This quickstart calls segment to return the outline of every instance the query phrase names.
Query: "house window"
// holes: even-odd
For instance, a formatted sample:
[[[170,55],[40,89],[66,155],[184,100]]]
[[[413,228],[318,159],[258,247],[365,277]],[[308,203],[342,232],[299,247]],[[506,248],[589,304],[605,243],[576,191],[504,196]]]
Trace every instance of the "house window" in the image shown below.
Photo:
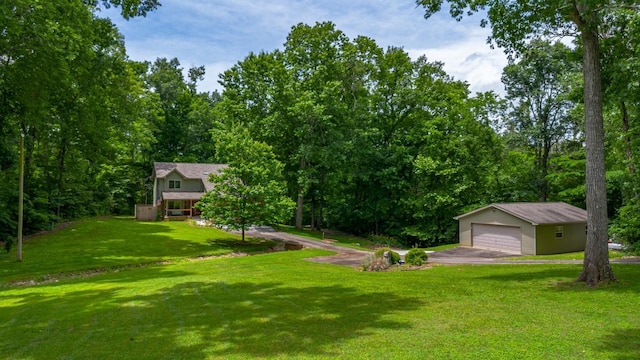
[[[181,188],[181,184],[180,180],[169,180],[169,189],[179,189]]]
[[[169,200],[167,205],[168,211],[168,215],[171,216],[179,216],[184,215],[182,209],[182,201],[178,200]]]
[[[556,226],[555,229],[555,236],[558,240],[559,239],[563,238],[563,226]]]

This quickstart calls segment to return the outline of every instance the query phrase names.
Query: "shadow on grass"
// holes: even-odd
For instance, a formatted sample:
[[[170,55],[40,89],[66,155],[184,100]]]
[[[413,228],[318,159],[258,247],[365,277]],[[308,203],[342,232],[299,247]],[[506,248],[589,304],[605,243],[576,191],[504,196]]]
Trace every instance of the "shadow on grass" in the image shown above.
[[[633,360],[640,359],[640,328],[636,327],[632,328],[618,329],[613,331],[602,339],[601,343],[594,344],[596,351],[605,351],[613,355],[609,359],[626,360]]]
[[[376,332],[380,329],[399,329],[409,327],[410,323],[399,320],[401,313],[425,305],[422,301],[388,292],[363,293],[345,286],[328,286],[296,287],[277,282],[265,283],[189,282],[168,287],[152,294],[123,296],[116,290],[79,291],[66,294],[64,299],[27,295],[18,303],[7,307],[0,319],[0,347],[11,351],[4,353],[16,357],[35,357],[45,354],[53,358],[71,356],[81,358],[170,358],[281,357],[314,356],[341,357],[334,349],[336,344]],[[44,315],[29,321],[16,321],[8,314],[28,314],[34,312]],[[8,332],[20,335],[8,343]],[[69,303],[64,307],[70,313],[61,312],[61,303]],[[113,346],[118,346],[118,353],[113,352]],[[46,341],[39,340],[46,335]]]
[[[583,291],[590,288],[586,286],[584,282],[578,282],[576,281],[582,270],[582,265],[564,265],[560,264],[544,265],[534,264],[536,265],[504,265],[503,271],[487,276],[480,277],[485,280],[491,280],[503,282],[534,282],[547,281],[549,285],[553,285],[548,288],[559,291]],[[613,271],[619,281],[611,284],[605,284],[597,287],[598,290],[602,290],[618,292],[636,292],[640,293],[640,283],[636,280],[640,278],[640,265],[636,264],[612,264]]]
[[[105,219],[95,218],[72,223],[62,230],[35,237],[25,243],[22,263],[15,262],[15,256],[7,256],[0,258],[0,285],[18,281],[35,280],[39,281],[57,274],[69,274],[97,269],[110,269],[141,264],[150,264],[171,259],[224,255],[234,252],[259,252],[268,249],[274,243],[263,241],[248,241],[240,246],[235,236],[213,229],[192,227],[182,223],[137,222],[129,218],[111,218]]]

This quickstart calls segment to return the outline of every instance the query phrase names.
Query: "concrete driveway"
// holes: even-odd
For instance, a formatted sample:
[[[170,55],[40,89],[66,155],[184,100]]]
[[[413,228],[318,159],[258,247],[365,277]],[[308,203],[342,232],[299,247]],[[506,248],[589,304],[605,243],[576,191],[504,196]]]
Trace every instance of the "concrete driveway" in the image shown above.
[[[447,264],[477,264],[496,263],[496,260],[507,258],[517,257],[517,254],[507,253],[498,251],[486,250],[482,249],[459,246],[457,247],[429,254],[429,262]]]
[[[302,237],[282,232],[279,232],[269,228],[256,228],[245,233],[249,236],[271,239],[276,239],[288,242],[294,242],[310,248],[318,248],[336,252],[337,254],[330,256],[324,256],[309,258],[306,260],[314,262],[358,267],[362,265],[363,259],[372,252],[347,248],[329,243],[325,243],[317,240],[312,240]],[[442,251],[429,253],[429,263],[452,264],[480,264],[495,263],[495,259],[517,256],[517,255],[494,251],[463,247],[458,247]],[[401,254],[406,253],[406,251],[400,251]]]
[[[294,242],[309,248],[317,248],[336,252],[337,254],[330,256],[324,256],[309,258],[305,260],[322,263],[341,265],[357,267],[362,265],[363,260],[370,252],[345,247],[331,244],[331,243],[314,240],[266,228],[252,230],[245,233],[249,236],[283,241],[288,242]]]

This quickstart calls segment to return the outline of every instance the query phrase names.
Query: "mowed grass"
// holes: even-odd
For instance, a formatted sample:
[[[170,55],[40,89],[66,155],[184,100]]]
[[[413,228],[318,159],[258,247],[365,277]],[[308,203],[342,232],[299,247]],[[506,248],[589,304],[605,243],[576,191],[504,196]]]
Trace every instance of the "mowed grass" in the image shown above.
[[[542,255],[537,255],[519,256],[508,259],[512,260],[584,260],[584,250],[579,252],[575,252],[558,254]],[[631,256],[630,255],[622,251],[613,250],[609,250],[609,259],[618,259],[623,258]]]
[[[185,222],[138,222],[128,218],[111,218],[97,219],[93,218],[72,223],[63,229],[44,236],[36,236],[24,241],[23,252],[23,262],[16,263],[15,245],[11,254],[0,254],[0,287],[4,284],[16,281],[32,280],[41,281],[52,275],[66,274],[98,269],[102,270],[115,269],[125,266],[136,266],[143,264],[171,261],[192,257],[223,255],[235,252],[254,252],[264,250],[273,245],[270,241],[252,239],[243,243],[240,237],[217,229],[191,226]]]
[[[342,266],[312,263],[303,259],[330,253],[320,250],[305,250],[229,258],[215,258],[198,261],[177,261],[164,265],[124,268],[120,271],[32,286],[0,288],[0,355],[8,359],[289,359],[635,359],[640,357],[640,266],[631,264],[613,264],[619,283],[591,289],[573,281],[582,267],[576,265],[435,266],[426,270],[371,273]],[[17,264],[2,262],[3,267]]]

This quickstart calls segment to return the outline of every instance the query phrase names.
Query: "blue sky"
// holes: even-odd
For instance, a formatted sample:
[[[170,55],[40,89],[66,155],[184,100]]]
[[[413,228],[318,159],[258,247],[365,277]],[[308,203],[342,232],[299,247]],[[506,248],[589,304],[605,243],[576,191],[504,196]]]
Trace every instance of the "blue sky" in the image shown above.
[[[493,90],[499,93],[503,92],[500,76],[507,58],[500,49],[493,50],[485,43],[490,31],[479,27],[481,17],[476,15],[458,22],[450,18],[447,12],[440,13],[426,21],[423,17],[423,10],[416,7],[413,0],[325,0],[321,1],[303,0],[273,0],[269,1],[251,0],[162,0],[162,6],[145,18],[135,18],[125,22],[111,10],[103,12],[104,16],[110,16],[125,37],[128,55],[131,59],[152,61],[159,57],[178,58],[185,69],[194,66],[205,65],[207,74],[204,81],[198,85],[200,91],[221,90],[217,75],[242,60],[251,52],[270,51],[281,48],[292,26],[302,22],[310,25],[324,21],[331,21],[351,39],[361,35],[374,39],[378,45],[384,48],[391,46],[403,47],[414,59],[423,54],[431,61],[442,61],[446,72],[459,80],[467,81],[472,91],[482,91]]]

